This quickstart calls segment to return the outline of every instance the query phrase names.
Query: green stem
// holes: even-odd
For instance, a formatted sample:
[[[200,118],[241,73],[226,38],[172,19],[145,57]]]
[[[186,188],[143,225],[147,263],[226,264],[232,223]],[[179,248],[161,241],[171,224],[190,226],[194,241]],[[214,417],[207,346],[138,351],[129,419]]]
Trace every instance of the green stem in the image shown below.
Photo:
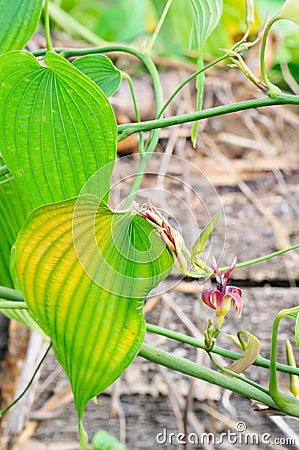
[[[96,46],[107,44],[107,42],[102,39],[94,33],[87,27],[83,25],[74,18],[64,10],[58,6],[55,2],[51,2],[49,6],[49,14],[53,22],[54,22],[61,28],[65,31],[73,36],[82,38],[84,41]]]
[[[146,328],[149,333],[150,332],[190,345],[200,349],[205,350],[205,345],[199,340],[189,336],[167,329],[154,325],[146,323]],[[217,354],[230,359],[237,360],[241,358],[242,354],[232,351],[216,346],[214,346],[211,353]],[[281,363],[276,363],[276,369],[282,372],[299,375],[299,368],[295,368]],[[270,361],[268,359],[264,358],[259,355],[253,364],[254,365],[260,367],[269,369],[270,365]]]
[[[0,418],[17,403],[25,394],[28,390],[32,384],[36,376],[36,375],[40,369],[41,366],[49,352],[52,346],[52,342],[48,347],[46,351],[41,360],[36,368],[32,377],[24,390],[13,402],[0,412]]]
[[[272,339],[270,361],[270,371],[269,392],[271,396],[275,402],[277,407],[284,413],[295,417],[299,417],[299,401],[295,397],[280,391],[278,388],[277,379],[277,366],[276,362],[277,356],[277,349],[278,331],[279,325],[281,318],[286,317],[288,312],[294,310],[298,310],[296,314],[299,314],[299,307],[291,310],[281,310],[274,320],[272,331]]]
[[[188,77],[173,93],[169,98],[162,108],[158,117],[156,118],[161,118],[162,114],[173,100],[176,96],[186,85],[200,74],[227,58],[229,55],[227,52],[225,55],[213,61],[207,65],[203,68],[197,71]]]
[[[131,54],[139,59],[144,64],[152,79],[156,102],[156,117],[158,117],[163,106],[163,92],[158,71],[154,63],[148,54],[141,52],[135,48],[127,45],[115,44],[117,45],[109,45],[91,49],[70,49],[62,50],[61,53],[66,58],[77,55],[99,53],[122,52]],[[130,194],[126,200],[125,207],[129,207],[133,201],[141,184],[146,166],[159,141],[160,131],[157,126],[155,130],[148,129],[151,132],[143,153],[140,156],[140,160],[138,168],[138,173],[135,178],[131,188]]]
[[[236,264],[235,268],[240,268],[259,263],[280,255],[285,253],[296,249],[299,248],[299,244],[295,244],[297,245],[292,246],[264,256],[251,260],[246,261],[238,264]],[[221,272],[225,272],[229,267],[230,266],[220,267],[219,270]]]
[[[154,44],[157,38],[164,23],[170,7],[172,3],[173,0],[168,0],[166,4],[162,14],[155,30],[149,43],[146,48],[148,53],[150,54],[152,50]]]
[[[0,286],[0,297],[1,299],[17,301],[18,302],[24,302],[24,298],[21,292],[17,290],[9,288],[2,286]]]
[[[8,174],[9,172],[9,171],[6,165],[4,165],[0,167],[0,177],[2,177]]]
[[[261,43],[260,58],[260,67],[263,81],[268,88],[270,97],[275,98],[281,95],[281,91],[278,87],[271,83],[268,77],[265,64],[265,54],[267,41],[267,37],[272,26],[278,19],[277,15],[270,20],[265,29],[262,39]]]
[[[271,353],[270,358],[270,371],[269,392],[275,397],[278,392],[277,383],[276,361],[277,350],[278,330],[279,324],[281,317],[279,313],[275,318],[274,321],[272,331]]]
[[[45,33],[47,50],[53,52],[53,49],[51,41],[50,28],[49,8],[49,0],[45,0],[44,12],[45,22]]]
[[[144,131],[148,131],[153,129],[162,128],[179,124],[186,123],[227,114],[255,108],[265,107],[288,104],[293,105],[299,105],[299,96],[286,94],[282,94],[276,98],[268,98],[268,97],[257,99],[248,100],[231,104],[219,106],[182,115],[146,121],[139,124],[123,124],[118,126],[118,131],[121,135],[119,140],[122,140],[131,135],[137,132]]]
[[[140,116],[137,102],[134,88],[131,77],[126,73],[122,71],[121,70],[121,74],[123,78],[127,80],[131,94],[132,99],[135,113],[136,117],[136,122],[141,122],[141,118]],[[139,154],[143,153],[144,149],[143,134],[141,131],[139,134]]]
[[[136,195],[137,192],[140,187],[147,165],[152,155],[152,151],[144,151],[140,156],[140,157],[137,169],[131,188],[130,192],[124,203],[124,209],[129,208],[129,207],[135,199]]]
[[[0,310],[11,309],[25,310],[29,308],[28,307],[27,304],[23,301],[20,302],[16,301],[8,301],[4,299],[0,298]]]
[[[201,366],[191,361],[169,354],[169,353],[146,344],[142,344],[139,354],[142,357],[148,360],[182,373],[208,382],[222,387],[238,393],[256,401],[264,403],[272,407],[277,407],[270,396],[256,388],[245,383],[238,379],[233,379],[221,373],[215,371],[206,367]]]
[[[78,428],[78,432],[80,440],[80,449],[78,450],[87,450],[88,444],[88,436],[84,428],[82,420],[79,420]]]

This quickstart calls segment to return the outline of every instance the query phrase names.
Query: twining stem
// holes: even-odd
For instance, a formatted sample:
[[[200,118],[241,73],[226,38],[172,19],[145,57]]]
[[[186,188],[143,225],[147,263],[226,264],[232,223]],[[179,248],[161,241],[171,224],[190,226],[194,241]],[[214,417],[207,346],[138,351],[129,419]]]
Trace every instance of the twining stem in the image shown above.
[[[287,394],[279,390],[277,382],[277,371],[276,367],[277,351],[278,331],[280,320],[284,317],[290,317],[294,319],[298,317],[299,311],[299,307],[294,307],[296,308],[281,310],[274,320],[272,331],[271,356],[270,354],[270,369],[269,374],[270,378],[269,385],[269,393],[279,409],[286,414],[292,416],[299,417],[299,400],[297,400],[295,396]],[[292,315],[295,314],[295,317]]]
[[[265,83],[269,90],[269,95],[275,98],[276,97],[280,95],[281,93],[280,89],[278,87],[271,83],[268,77],[265,64],[265,54],[267,41],[267,37],[269,33],[270,29],[273,25],[278,19],[278,16],[274,16],[269,22],[266,27],[262,38],[260,54],[260,67],[263,81]]]
[[[208,64],[203,68],[197,71],[192,74],[176,89],[163,106],[158,117],[157,116],[158,119],[162,117],[162,114],[180,91],[192,80],[205,71],[222,61],[226,59],[229,55],[230,54],[226,53],[221,57],[217,59]]]
[[[278,392],[277,381],[276,363],[277,351],[278,329],[281,317],[280,313],[275,317],[272,330],[271,352],[270,359],[270,372],[269,391],[271,391],[271,395],[277,395]]]
[[[235,268],[240,268],[245,267],[265,261],[272,258],[280,255],[289,251],[295,250],[295,249],[299,248],[299,244],[296,244],[296,245],[277,251],[267,255],[240,263],[236,264]],[[224,272],[228,270],[230,266],[220,267],[219,270],[220,272]]]
[[[156,103],[156,117],[158,117],[163,106],[163,92],[158,71],[154,63],[148,54],[142,52],[131,46],[118,44],[114,45],[109,45],[91,49],[67,49],[61,52],[62,55],[67,58],[72,56],[85,54],[100,53],[122,52],[131,54],[139,59],[144,64],[152,79]],[[140,156],[140,159],[136,175],[132,184],[130,194],[126,200],[125,207],[129,207],[133,201],[140,186],[142,181],[144,172],[148,162],[157,145],[161,131],[157,128],[152,130],[143,152]]]
[[[203,350],[205,350],[205,346],[204,343],[194,338],[175,331],[147,323],[146,326],[147,331],[187,344]],[[240,359],[243,356],[239,353],[219,347],[215,345],[212,350],[211,353],[220,355],[224,357],[236,360]],[[281,363],[277,363],[275,368],[279,371],[292,374],[299,375],[299,368],[295,368]],[[270,365],[270,361],[267,359],[259,355],[253,364],[254,365],[260,367],[269,369]]]
[[[47,50],[53,52],[52,42],[51,41],[50,26],[49,7],[49,0],[45,0],[44,12],[45,28],[45,33]]]
[[[279,97],[271,98],[266,97],[258,99],[253,99],[226,105],[217,106],[212,108],[181,115],[146,121],[141,123],[129,124],[123,124],[118,126],[118,131],[120,134],[119,140],[122,140],[131,135],[137,132],[143,131],[147,131],[158,128],[162,128],[179,124],[186,123],[227,114],[255,108],[265,107],[288,104],[293,105],[299,105],[299,96],[287,94],[281,94]]]
[[[261,402],[274,408],[277,406],[269,395],[254,387],[249,385],[238,379],[235,379],[206,367],[201,366],[191,361],[172,355],[165,351],[151,346],[147,344],[142,344],[139,354],[142,357],[148,360],[182,373],[208,382],[222,387],[238,393],[259,402]]]
[[[132,81],[131,77],[126,73],[122,71],[121,72],[122,78],[126,80],[127,80],[131,94],[132,99],[137,122],[141,122],[141,118],[139,112],[135,91]],[[141,131],[139,134],[139,153],[143,153],[144,149],[143,133]]]
[[[28,390],[32,384],[39,370],[50,350],[52,346],[52,342],[48,347],[46,351],[41,359],[34,372],[33,375],[30,380],[26,387],[20,395],[9,405],[4,409],[0,411],[0,418],[17,403],[25,394]]]
[[[150,54],[158,36],[164,23],[170,7],[173,1],[174,0],[168,0],[166,5],[165,6],[162,14],[150,41],[148,45],[146,47],[147,52]]]

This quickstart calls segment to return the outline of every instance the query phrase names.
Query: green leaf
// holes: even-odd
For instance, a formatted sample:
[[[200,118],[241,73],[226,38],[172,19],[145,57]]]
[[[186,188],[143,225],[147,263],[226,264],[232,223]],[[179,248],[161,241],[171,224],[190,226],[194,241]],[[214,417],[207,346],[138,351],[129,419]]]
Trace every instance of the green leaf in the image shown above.
[[[286,0],[277,16],[276,15],[277,19],[282,19],[289,20],[293,22],[298,25],[299,25],[299,1],[297,0]]]
[[[196,48],[200,54],[205,43],[207,39],[217,25],[222,15],[223,5],[223,0],[188,0],[191,4],[193,15],[194,22],[192,34],[192,47]]]
[[[92,443],[92,450],[128,450],[126,449],[128,448],[123,445],[114,437],[107,432],[103,430],[101,430],[94,435]]]
[[[28,53],[16,51],[0,56],[0,150],[9,169],[31,200],[34,207],[44,204],[63,200],[78,195],[82,187],[91,175],[106,164],[114,161],[116,154],[117,127],[113,110],[104,93],[85,75],[58,54],[48,52],[45,58],[45,66],[40,64],[36,58]],[[106,199],[109,189],[109,180],[114,164],[108,164],[108,169],[99,186],[101,196]]]
[[[107,56],[99,54],[94,55],[87,55],[77,59],[73,63],[74,66],[91,79],[101,88],[107,97],[113,96],[119,88],[122,79],[121,72],[114,66],[112,62]]]
[[[96,396],[117,379],[136,356],[143,340],[145,331],[145,325],[142,309],[145,298],[151,289],[167,276],[173,265],[173,259],[158,236],[153,231],[153,227],[142,217],[125,213],[113,213],[103,202],[99,205],[99,198],[89,195],[59,203],[43,206],[31,213],[19,235],[16,244],[16,270],[26,303],[41,328],[51,337],[57,358],[70,378],[79,419],[82,419],[85,405],[92,398]]]
[[[295,334],[296,344],[299,349],[299,314],[298,312],[296,319],[295,330]]]
[[[215,215],[214,215],[207,225],[204,228],[197,239],[194,242],[191,247],[191,260],[193,261],[196,256],[197,255],[203,252],[206,243],[218,222],[221,216],[221,211],[220,211]]]
[[[25,193],[19,188],[14,178],[10,175],[7,175],[1,179],[0,184],[0,265],[0,285],[13,288],[13,281],[9,269],[9,265],[11,248],[15,241],[18,233],[24,223],[27,213],[29,213],[32,208],[29,200]]]
[[[31,203],[26,195],[19,187],[11,175],[5,175],[0,183],[0,285],[11,288],[15,286],[9,269],[10,263],[10,257],[11,249],[16,239],[17,235],[23,224],[27,215],[32,209]],[[14,319],[26,324],[31,329],[37,329],[36,325],[29,313],[25,310],[11,309],[1,309],[1,301],[0,304],[0,312],[6,316]]]
[[[197,49],[198,54],[197,65],[197,70],[201,70],[204,66],[203,53],[203,49],[205,42],[217,25],[222,15],[223,5],[223,0],[189,0],[191,3],[194,21],[192,38],[193,44],[192,46]],[[204,73],[202,73],[196,77],[197,99],[197,110],[201,110],[202,108],[204,84],[205,80]],[[194,147],[196,143],[196,135],[198,124],[199,123],[195,121],[192,132],[192,140]]]
[[[40,17],[43,0],[15,0],[11,1],[7,0],[0,0],[0,53],[4,53],[10,50],[22,49],[30,39],[37,27]]]

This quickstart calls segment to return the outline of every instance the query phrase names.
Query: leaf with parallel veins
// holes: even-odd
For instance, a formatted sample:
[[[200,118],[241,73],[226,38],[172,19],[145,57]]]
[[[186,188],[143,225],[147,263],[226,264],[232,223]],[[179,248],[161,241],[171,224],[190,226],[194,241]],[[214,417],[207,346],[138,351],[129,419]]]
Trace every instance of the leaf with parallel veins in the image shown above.
[[[28,306],[41,328],[51,337],[57,358],[65,370],[71,382],[79,418],[81,421],[86,403],[116,380],[136,356],[143,340],[145,331],[145,324],[142,312],[143,303],[149,291],[167,276],[173,265],[173,259],[158,236],[153,231],[153,227],[142,218],[129,212],[117,213],[110,210],[105,203],[101,203],[93,196],[88,195],[79,198],[40,207],[30,215],[19,235],[16,245],[16,270],[21,288]]]
[[[11,173],[27,194],[35,207],[45,204],[64,200],[78,195],[82,187],[93,173],[107,165],[108,173],[101,179],[99,196],[107,200],[111,173],[116,155],[117,127],[113,110],[103,91],[91,80],[61,56],[51,52],[47,53],[44,60],[45,65],[41,65],[35,57],[26,52],[14,51],[0,56],[0,150]]]

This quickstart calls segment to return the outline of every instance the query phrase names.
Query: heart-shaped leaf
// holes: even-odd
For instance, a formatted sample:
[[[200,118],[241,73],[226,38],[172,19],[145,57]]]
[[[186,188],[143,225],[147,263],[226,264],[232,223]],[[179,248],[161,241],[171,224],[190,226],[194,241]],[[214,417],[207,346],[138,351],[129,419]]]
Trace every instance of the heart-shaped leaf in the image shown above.
[[[101,88],[107,97],[112,96],[118,90],[121,83],[122,76],[120,71],[114,66],[112,62],[107,56],[99,54],[93,55],[87,55],[79,58],[74,61],[73,65],[90,78]]]
[[[15,0],[11,1],[7,0],[0,0],[0,54],[10,50],[22,49],[30,39],[37,27],[41,12],[43,0]]]
[[[51,337],[57,358],[64,368],[71,382],[78,415],[81,420],[86,403],[117,379],[135,357],[144,338],[145,326],[142,310],[144,300],[149,291],[167,276],[173,265],[173,259],[158,236],[154,233],[151,225],[140,216],[128,213],[115,213],[93,196],[87,195],[59,203],[43,206],[31,213],[19,235],[16,244],[16,271],[19,283],[28,307],[42,329]]]
[[[113,165],[108,163],[114,161],[116,154],[117,127],[113,110],[104,93],[87,77],[66,60],[57,54],[48,52],[44,60],[46,65],[41,65],[35,57],[28,53],[16,51],[0,56],[0,148],[7,166],[32,201],[34,207],[44,204],[67,199],[79,194],[83,185],[93,173],[107,164],[107,171],[100,184],[102,198],[106,198],[109,190],[109,181]]]

